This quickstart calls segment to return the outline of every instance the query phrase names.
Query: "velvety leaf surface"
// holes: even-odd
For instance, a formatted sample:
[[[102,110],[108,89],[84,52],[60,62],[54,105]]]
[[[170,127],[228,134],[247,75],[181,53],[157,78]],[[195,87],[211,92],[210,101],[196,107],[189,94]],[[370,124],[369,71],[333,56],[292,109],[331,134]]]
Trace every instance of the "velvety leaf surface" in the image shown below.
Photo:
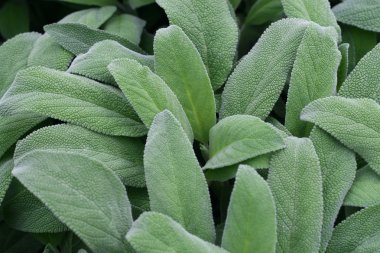
[[[108,20],[116,11],[116,7],[112,6],[104,6],[106,7],[96,8],[92,8],[79,11],[71,13],[59,21],[58,23],[65,24],[69,23],[73,23],[82,24],[94,29],[98,28]]]
[[[11,172],[13,168],[13,160],[11,156],[4,156],[4,157],[0,159],[0,207],[6,193],[11,182],[12,177]]]
[[[226,222],[224,229],[222,241],[222,247],[232,252],[251,253],[251,252],[260,253],[266,253],[275,252],[277,239],[276,230],[276,213],[274,200],[270,189],[267,183],[252,167],[241,165],[237,173],[233,191],[230,199]]]
[[[285,142],[287,147],[273,155],[270,164],[270,170],[268,178],[268,182],[273,194],[276,203],[277,223],[277,234],[278,240],[276,252],[301,252],[306,253],[318,252],[320,244],[323,215],[322,180],[318,157],[312,143],[309,139],[303,138],[288,137]]]
[[[157,74],[163,79],[178,98],[188,118],[194,133],[195,139],[207,144],[210,129],[216,122],[216,116],[214,95],[205,65],[203,63],[202,59],[195,46],[182,30],[177,26],[170,26],[169,28],[161,29],[156,33],[154,42],[155,58],[155,69]]]
[[[104,26],[104,30],[108,31],[108,32],[119,36],[127,39],[133,43],[137,45],[140,43],[141,37],[144,27],[146,23],[145,21],[135,16],[127,14],[121,14],[123,15],[118,15],[111,18]]]
[[[182,225],[189,232],[207,241],[214,242],[215,238],[215,232],[211,208],[210,198],[206,181],[187,136],[180,124],[176,119],[173,114],[166,110],[156,116],[149,131],[144,156],[145,177],[149,195],[151,210],[166,214]]]

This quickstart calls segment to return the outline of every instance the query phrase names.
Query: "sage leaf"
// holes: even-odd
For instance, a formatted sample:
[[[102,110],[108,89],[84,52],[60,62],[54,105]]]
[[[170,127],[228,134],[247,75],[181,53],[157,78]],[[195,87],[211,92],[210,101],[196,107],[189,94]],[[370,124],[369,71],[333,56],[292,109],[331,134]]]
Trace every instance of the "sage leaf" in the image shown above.
[[[180,124],[171,112],[165,110],[156,116],[149,131],[144,154],[144,163],[146,183],[148,190],[151,210],[166,214],[178,222],[189,232],[207,241],[214,242],[215,238],[215,232],[210,203],[210,198],[206,181],[187,136]]]
[[[2,220],[0,223],[0,252],[5,253],[23,253],[27,252],[34,253],[40,252],[43,247],[36,239],[34,239],[32,235],[15,230],[8,227]]]
[[[0,10],[0,32],[3,37],[7,39],[11,38],[15,36],[20,33],[24,33],[29,31],[30,22],[29,19],[29,15],[28,4],[22,1],[18,2],[10,1],[5,1]]]
[[[135,9],[151,4],[155,2],[155,0],[124,0],[124,2],[128,2],[129,5],[134,9]]]
[[[13,161],[12,157],[8,156],[5,156],[0,159],[0,206],[3,206],[1,205],[5,195],[11,182],[12,177],[11,172],[13,168]]]
[[[108,32],[119,36],[127,39],[133,43],[137,45],[140,43],[141,37],[144,27],[146,23],[145,21],[135,16],[127,14],[121,14],[123,15],[118,15],[113,17],[109,20],[107,22],[104,26],[104,30]]]
[[[82,24],[94,29],[98,28],[106,22],[116,11],[116,7],[112,6],[104,6],[106,7],[96,8],[92,8],[74,12],[68,15],[59,21],[58,23],[65,24],[69,23],[73,23]]]
[[[349,56],[350,44],[346,43],[342,43],[339,47],[339,51],[340,51],[342,57],[338,70],[338,79],[337,90],[341,90],[340,89],[343,83],[346,79],[348,74],[349,66]]]
[[[281,0],[257,0],[252,6],[249,11],[246,18],[245,23],[245,24],[250,25],[261,25],[270,21],[273,21],[279,18],[283,15],[283,9],[282,5]]]
[[[90,1],[86,0],[58,0],[61,1],[71,3],[85,5],[93,5],[98,6],[111,5],[116,3],[118,1],[116,0],[94,0]]]

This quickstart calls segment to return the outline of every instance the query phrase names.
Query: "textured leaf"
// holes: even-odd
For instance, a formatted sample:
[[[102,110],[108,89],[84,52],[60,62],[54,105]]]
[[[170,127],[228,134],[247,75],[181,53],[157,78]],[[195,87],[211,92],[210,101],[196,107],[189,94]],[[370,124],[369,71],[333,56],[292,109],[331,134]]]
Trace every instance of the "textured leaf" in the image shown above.
[[[279,18],[283,15],[283,9],[282,5],[281,0],[257,0],[252,6],[249,11],[246,18],[245,23],[249,25],[260,25],[266,23],[270,21],[273,21]]]
[[[333,10],[338,21],[347,24],[351,25],[367,30],[378,32],[380,32],[380,2],[376,0],[359,0],[361,1],[353,0],[346,0],[341,3],[335,6]]]
[[[320,253],[325,252],[329,240],[330,240],[333,230],[335,220],[342,205],[344,198],[351,186],[355,177],[356,167],[355,153],[344,146],[320,128],[315,127],[311,133],[310,137],[312,141],[319,159],[322,175],[323,197],[323,221],[322,228]]]
[[[339,90],[342,84],[345,80],[347,78],[349,66],[349,56],[350,44],[346,43],[342,43],[339,47],[339,51],[340,51],[342,57],[338,70],[338,74],[337,78],[338,78],[337,90]]]
[[[238,28],[235,21],[231,15],[227,1],[213,0],[179,0],[175,1],[169,0],[155,0],[165,11],[169,19],[171,24],[177,25],[182,28],[187,35],[193,42],[202,57],[203,61],[207,67],[211,81],[212,86],[215,90],[222,86],[230,73],[233,66],[238,40]]]
[[[375,48],[363,57],[355,68],[350,74],[346,80],[343,84],[338,94],[345,97],[354,98],[371,98],[380,103],[380,69],[379,65],[380,59],[380,43]]]
[[[2,6],[0,10],[0,32],[3,37],[8,39],[20,33],[29,32],[29,15],[28,6],[26,2],[22,1],[6,1]]]
[[[2,206],[2,202],[10,184],[12,179],[11,172],[13,168],[13,161],[12,157],[8,156],[4,156],[4,157],[0,159],[0,206]]]
[[[92,1],[84,0],[58,0],[61,1],[71,3],[86,5],[92,5],[99,6],[112,5],[117,3],[117,0],[90,0]]]
[[[275,199],[277,214],[277,234],[278,240],[276,252],[301,252],[305,253],[318,252],[320,243],[323,214],[322,183],[322,179],[318,157],[314,149],[313,144],[309,139],[300,139],[293,137],[288,137],[286,140],[287,147],[273,155],[270,164],[270,169],[268,181]]]
[[[213,253],[226,253],[228,252],[191,234],[187,231],[179,224],[168,216],[154,212],[148,212],[141,215],[139,219],[135,221],[127,236],[128,241],[132,244],[133,248],[139,253],[164,253],[171,252],[192,253],[196,252]]]
[[[154,43],[155,57],[155,68],[156,72],[167,84],[176,95],[182,106],[188,118],[194,133],[195,139],[207,143],[210,128],[216,123],[216,116],[214,95],[206,69],[198,52],[195,46],[182,30],[177,26],[171,26],[168,28],[159,30],[156,34]]]
[[[137,116],[122,93],[113,87],[107,86],[85,78],[76,76],[63,72],[50,69],[43,67],[32,67],[19,73],[13,85],[0,102],[0,113],[4,115],[16,115],[17,113],[36,112],[50,117],[77,124],[102,133],[113,135],[119,135],[135,137],[145,135],[146,129],[138,120]]]
[[[117,35],[114,35],[105,31],[101,30],[92,29],[87,26],[80,24],[73,24],[69,23],[67,24],[52,24],[44,26],[45,31],[58,43],[67,50],[76,55],[87,52],[91,46],[98,42],[109,39],[114,40],[118,42],[124,46],[139,53],[143,53],[143,51],[137,46],[128,40]]]
[[[42,201],[53,213],[82,239],[91,249],[94,253],[107,252],[124,252],[123,249],[126,249],[126,243],[123,237],[126,233],[132,222],[131,209],[124,187],[121,182],[111,170],[107,169],[97,162],[79,155],[60,152],[35,151],[23,157],[16,162],[13,174],[22,184]]]
[[[328,246],[327,253],[340,253],[353,252],[364,253],[377,252],[380,247],[380,222],[379,217],[380,209],[380,205],[370,207],[352,215],[336,227],[334,230],[333,236]]]
[[[123,59],[115,60],[108,66],[108,68],[123,92],[146,126],[149,128],[156,114],[166,109],[172,112],[180,122],[186,133],[191,141],[193,140],[193,134],[190,124],[182,107],[176,96],[162,79],[151,71],[148,67],[143,66],[135,60]]]
[[[5,253],[23,253],[27,252],[30,253],[38,253],[44,247],[29,234],[14,230],[10,229],[4,222],[0,222],[0,252]]]
[[[24,139],[18,142],[14,157],[16,161],[26,155],[36,150],[53,151],[59,151],[82,155],[102,163],[106,167],[114,171],[125,185],[137,187],[143,187],[145,184],[143,162],[143,153],[144,145],[141,140],[118,136],[116,137],[99,134],[78,126],[61,124],[54,126],[43,128],[36,131]]]
[[[127,39],[133,43],[137,45],[140,43],[141,37],[144,27],[146,23],[145,21],[135,16],[126,14],[122,14],[122,15],[115,16],[110,19],[104,26],[104,30],[105,30],[111,33]]]
[[[369,166],[367,166],[357,171],[355,180],[343,203],[348,206],[367,207],[380,204],[380,199],[379,195],[380,189],[380,176],[373,171]]]
[[[210,130],[210,146],[209,150],[210,158],[204,168],[209,169],[214,169],[235,164],[242,161],[268,153],[281,149],[285,147],[283,139],[270,124],[264,122],[257,117],[246,115],[235,115],[222,120]]]
[[[356,152],[367,161],[370,166],[380,175],[380,145],[379,141],[380,135],[380,105],[370,99],[351,99],[340,97],[329,97],[320,99],[313,102],[304,109],[301,115],[301,119],[315,124],[332,135],[345,145]]]
[[[322,97],[332,96],[336,91],[337,79],[337,73],[341,57],[337,44],[335,32],[332,28],[324,28],[317,25],[312,25],[306,30],[302,41],[298,49],[296,59],[293,68],[291,76],[286,107],[286,111],[285,126],[293,135],[301,137],[308,136],[313,126],[298,119],[303,108],[312,101]]]
[[[274,200],[269,187],[265,180],[251,167],[243,165],[239,167],[229,205],[228,212],[223,234],[222,247],[232,252],[251,253],[251,252],[260,253],[264,253],[275,252],[275,248],[277,239],[276,230],[276,216]]]
[[[96,8],[92,8],[74,12],[68,15],[59,21],[58,23],[65,24],[69,23],[73,23],[82,24],[94,29],[98,28],[112,16],[116,11],[116,7],[112,6],[104,6],[106,7]]]
[[[240,62],[228,80],[223,93],[222,116],[225,117],[237,114],[248,114],[262,118],[266,118],[277,100],[284,86],[296,56],[297,49],[302,39],[304,32],[310,24],[310,22],[297,19],[286,19],[277,22],[271,25],[252,49]]]
[[[206,181],[193,151],[192,146],[179,122],[175,118],[173,114],[166,110],[156,116],[149,131],[144,156],[144,163],[146,182],[149,195],[151,210],[166,214],[181,224],[189,232],[207,241],[214,242],[215,238],[215,232],[210,203],[210,198]]]
[[[154,68],[154,57],[140,54],[122,46],[122,45],[114,41],[108,40],[104,40],[106,41],[99,42],[92,46],[87,53],[77,56],[72,63],[68,71],[71,73],[82,75],[95,80],[115,85],[117,85],[107,67],[112,61],[116,59],[125,58],[132,59],[137,61],[143,65],[148,67],[153,70]]]

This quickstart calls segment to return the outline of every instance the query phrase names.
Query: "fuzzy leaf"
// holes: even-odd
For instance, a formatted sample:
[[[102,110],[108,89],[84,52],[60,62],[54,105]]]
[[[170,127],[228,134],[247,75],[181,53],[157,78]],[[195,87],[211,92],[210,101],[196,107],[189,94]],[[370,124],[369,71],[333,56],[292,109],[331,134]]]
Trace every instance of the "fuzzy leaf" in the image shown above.
[[[213,253],[226,253],[228,252],[189,233],[178,223],[166,215],[154,212],[148,212],[141,215],[139,219],[134,222],[132,227],[127,235],[127,239],[138,253],[164,253],[171,252],[192,253],[196,252]]]
[[[252,6],[249,11],[246,18],[245,23],[248,25],[260,25],[266,23],[270,21],[273,21],[279,18],[283,15],[283,10],[281,0],[257,0]]]
[[[5,156],[0,159],[0,206],[2,206],[2,202],[10,184],[12,179],[11,172],[13,168],[13,161],[12,157],[8,156]]]
[[[209,152],[210,158],[204,168],[207,169],[213,169],[232,165],[242,161],[268,153],[281,149],[285,147],[283,139],[272,126],[256,117],[247,115],[235,115],[222,120],[210,130],[210,145]]]
[[[59,21],[58,23],[62,24],[73,23],[82,24],[94,29],[98,28],[108,20],[116,11],[116,7],[112,6],[104,6],[106,7],[96,8],[92,8],[74,12],[68,15]]]
[[[137,45],[140,43],[141,37],[144,27],[146,23],[145,21],[135,16],[126,14],[121,14],[123,15],[118,15],[111,18],[104,26],[104,30],[105,30],[110,33],[114,34],[127,39],[133,43]]]
[[[166,110],[156,116],[149,131],[144,154],[144,162],[146,182],[149,194],[151,210],[166,214],[181,224],[189,232],[207,241],[214,242],[215,238],[215,232],[210,203],[210,198],[206,181],[190,143],[183,129],[172,113]]]
[[[367,161],[370,166],[380,175],[380,141],[380,105],[370,99],[351,99],[340,97],[330,97],[317,100],[305,107],[301,115],[301,119],[313,123],[332,135],[345,145],[356,152]]]
[[[207,67],[213,89],[216,90],[223,85],[229,74],[233,66],[238,40],[238,28],[231,14],[227,1],[213,0],[178,0],[174,1],[170,0],[155,0],[165,11],[171,23],[182,28],[187,35],[193,42],[202,57],[203,61]]]
[[[180,103],[175,95],[163,80],[149,69],[148,67],[142,65],[135,60],[125,59],[113,60],[108,68],[126,97],[132,105],[141,119],[148,128],[150,127],[156,114],[166,109],[172,112],[180,122],[186,133],[191,141],[193,140],[193,135],[191,127],[186,115]]]
[[[154,45],[155,53],[155,68],[156,72],[167,84],[176,95],[184,109],[195,135],[195,139],[207,143],[210,128],[216,123],[216,115],[214,95],[206,69],[198,52],[195,46],[182,30],[177,26],[170,26],[169,28],[161,29],[156,33]]]
[[[81,238],[91,249],[94,253],[109,252],[123,252],[127,249],[124,237],[132,223],[131,208],[124,187],[121,182],[113,172],[94,160],[89,159],[79,155],[59,152],[35,151],[23,157],[16,162],[13,174],[24,186],[41,200],[55,215]]]
[[[339,51],[340,51],[342,57],[338,70],[338,79],[337,90],[339,90],[341,86],[346,79],[348,74],[349,62],[349,56],[350,44],[346,43],[342,43],[339,47]]]
[[[301,139],[293,137],[288,137],[285,142],[287,147],[273,155],[270,164],[270,170],[268,178],[268,182],[275,199],[277,214],[277,234],[278,240],[276,252],[290,253],[295,252],[311,253],[318,252],[320,243],[323,214],[322,183],[322,179],[318,157],[310,140],[305,138]]]
[[[107,86],[85,78],[76,76],[63,72],[50,69],[43,67],[32,67],[20,72],[11,88],[0,101],[0,113],[3,115],[14,115],[25,112],[33,112],[42,114],[50,117],[77,124],[102,133],[113,135],[132,136],[130,137],[142,136],[146,134],[146,128],[139,122],[135,113],[122,93],[113,87]]]
[[[264,253],[275,252],[275,248],[277,240],[276,229],[276,214],[274,200],[267,182],[251,167],[242,165],[238,170],[228,209],[228,212],[223,234],[222,247],[232,252],[251,253],[251,252],[260,253]]]

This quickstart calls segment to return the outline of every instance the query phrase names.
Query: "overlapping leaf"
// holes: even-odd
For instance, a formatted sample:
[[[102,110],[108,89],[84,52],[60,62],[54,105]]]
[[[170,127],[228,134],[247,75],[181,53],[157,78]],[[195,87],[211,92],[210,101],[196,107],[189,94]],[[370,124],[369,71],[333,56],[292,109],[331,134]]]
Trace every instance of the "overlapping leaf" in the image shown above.
[[[11,171],[13,168],[13,160],[11,156],[4,156],[4,157],[0,159],[0,205],[1,205],[5,195],[11,182],[12,177],[11,175]]]
[[[104,26],[104,30],[119,36],[127,39],[133,43],[137,45],[140,43],[141,37],[144,27],[146,23],[145,21],[135,16],[127,14],[121,14],[123,15],[118,15],[113,17],[109,20],[107,22]]]

